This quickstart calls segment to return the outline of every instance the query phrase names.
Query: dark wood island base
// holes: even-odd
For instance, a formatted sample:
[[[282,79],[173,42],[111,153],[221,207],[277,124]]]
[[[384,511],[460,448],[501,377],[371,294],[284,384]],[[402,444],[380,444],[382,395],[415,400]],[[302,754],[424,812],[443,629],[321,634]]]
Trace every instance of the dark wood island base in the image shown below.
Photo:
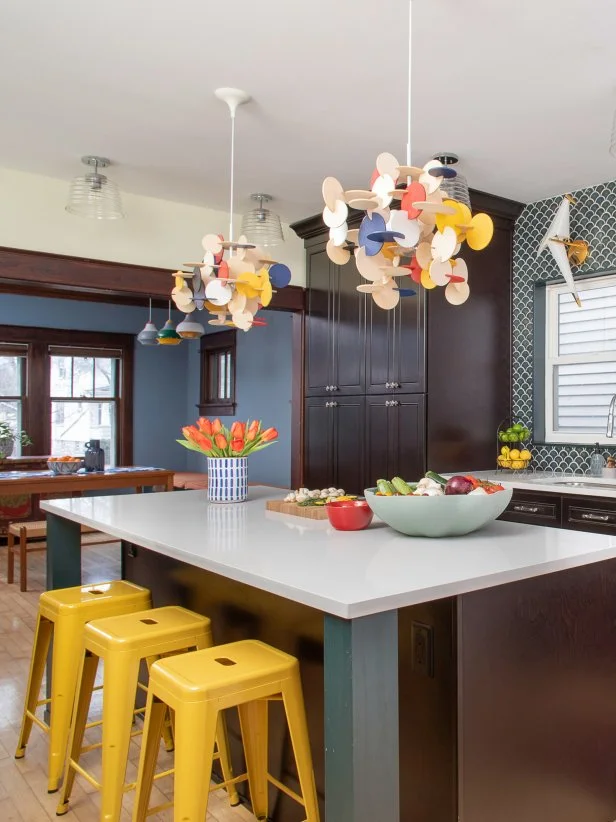
[[[400,819],[404,822],[582,822],[608,822],[616,818],[616,560],[609,560],[398,610],[398,626],[400,765]],[[123,577],[151,588],[155,606],[177,603],[212,617],[216,643],[251,637],[261,639],[300,658],[321,811],[324,817],[324,679],[323,656],[324,619],[337,619],[314,609],[128,543],[122,543]],[[271,706],[270,770],[297,791],[291,755],[278,705]],[[302,810],[272,787],[270,815],[277,822],[300,822]],[[387,692],[377,669],[362,673],[367,688],[383,689],[382,711],[387,711]],[[237,763],[240,752],[238,723],[233,715],[229,721]],[[376,777],[369,787],[377,802],[382,790]],[[378,734],[380,716],[370,716],[369,723]]]

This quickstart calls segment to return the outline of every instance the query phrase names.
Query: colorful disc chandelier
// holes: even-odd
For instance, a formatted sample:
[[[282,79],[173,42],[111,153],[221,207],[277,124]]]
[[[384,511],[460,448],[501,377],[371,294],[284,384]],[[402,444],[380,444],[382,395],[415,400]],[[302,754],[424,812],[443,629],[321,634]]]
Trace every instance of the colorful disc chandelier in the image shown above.
[[[406,165],[400,164],[394,155],[387,152],[379,154],[368,188],[346,190],[334,176],[325,178],[322,188],[324,203],[323,219],[330,232],[326,249],[329,259],[337,265],[347,264],[353,251],[358,272],[366,282],[357,286],[358,291],[370,294],[377,305],[384,309],[394,309],[401,298],[415,295],[412,284],[428,289],[444,287],[446,300],[453,305],[462,305],[470,295],[467,264],[458,255],[464,243],[477,252],[484,249],[492,239],[493,225],[491,218],[483,212],[473,215],[469,206],[453,196],[451,181],[458,175],[452,164],[458,159],[451,155],[440,156],[421,167],[411,166],[411,48],[412,2],[409,3],[408,124]],[[366,211],[358,229],[348,229],[349,209]]]
[[[202,260],[184,264],[192,268],[192,275],[178,270],[175,274],[175,285],[171,293],[175,306],[187,315],[197,310],[207,309],[214,318],[209,320],[210,325],[234,327],[246,331],[255,326],[263,326],[267,324],[264,320],[255,317],[259,309],[270,304],[274,291],[288,285],[291,279],[291,271],[287,266],[274,260],[261,248],[248,242],[245,236],[240,236],[237,241],[233,240],[235,121],[236,108],[250,100],[250,96],[241,90],[229,88],[222,88],[215,91],[216,96],[228,105],[231,117],[230,223],[228,241],[220,234],[206,234],[202,240],[204,255]]]

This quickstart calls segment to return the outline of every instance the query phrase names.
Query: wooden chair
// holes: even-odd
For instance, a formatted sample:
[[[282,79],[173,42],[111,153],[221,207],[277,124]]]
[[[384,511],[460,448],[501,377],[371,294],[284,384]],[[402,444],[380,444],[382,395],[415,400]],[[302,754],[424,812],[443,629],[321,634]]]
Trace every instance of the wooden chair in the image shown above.
[[[46,550],[47,546],[46,539],[46,520],[39,521],[10,523],[8,530],[8,555],[7,582],[12,584],[14,580],[14,570],[15,554],[19,553],[20,589],[23,592],[27,590],[27,554]],[[116,538],[98,531],[88,526],[81,525],[82,545],[104,544],[118,541]]]

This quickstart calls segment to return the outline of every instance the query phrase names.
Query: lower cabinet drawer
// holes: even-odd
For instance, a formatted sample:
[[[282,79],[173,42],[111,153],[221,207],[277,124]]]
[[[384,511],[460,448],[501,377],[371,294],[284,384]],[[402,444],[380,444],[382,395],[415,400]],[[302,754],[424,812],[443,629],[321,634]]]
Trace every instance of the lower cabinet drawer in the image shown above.
[[[575,498],[564,498],[563,521],[563,527],[574,530],[587,531],[599,533],[612,534],[616,533],[616,502],[605,498],[577,497]]]
[[[513,494],[512,500],[500,519],[517,522],[555,527],[561,527],[561,513],[562,509],[561,498],[555,495],[544,495],[520,491]]]

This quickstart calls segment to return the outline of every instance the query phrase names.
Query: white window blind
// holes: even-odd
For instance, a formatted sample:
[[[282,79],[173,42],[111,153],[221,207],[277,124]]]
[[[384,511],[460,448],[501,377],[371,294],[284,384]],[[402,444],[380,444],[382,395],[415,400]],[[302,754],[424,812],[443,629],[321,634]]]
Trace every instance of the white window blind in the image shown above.
[[[610,275],[579,282],[578,288],[582,307],[577,306],[566,285],[552,285],[547,287],[546,382],[546,441],[551,442],[574,442],[587,443],[606,441],[605,432],[608,406],[612,395],[616,393],[616,276]]]

